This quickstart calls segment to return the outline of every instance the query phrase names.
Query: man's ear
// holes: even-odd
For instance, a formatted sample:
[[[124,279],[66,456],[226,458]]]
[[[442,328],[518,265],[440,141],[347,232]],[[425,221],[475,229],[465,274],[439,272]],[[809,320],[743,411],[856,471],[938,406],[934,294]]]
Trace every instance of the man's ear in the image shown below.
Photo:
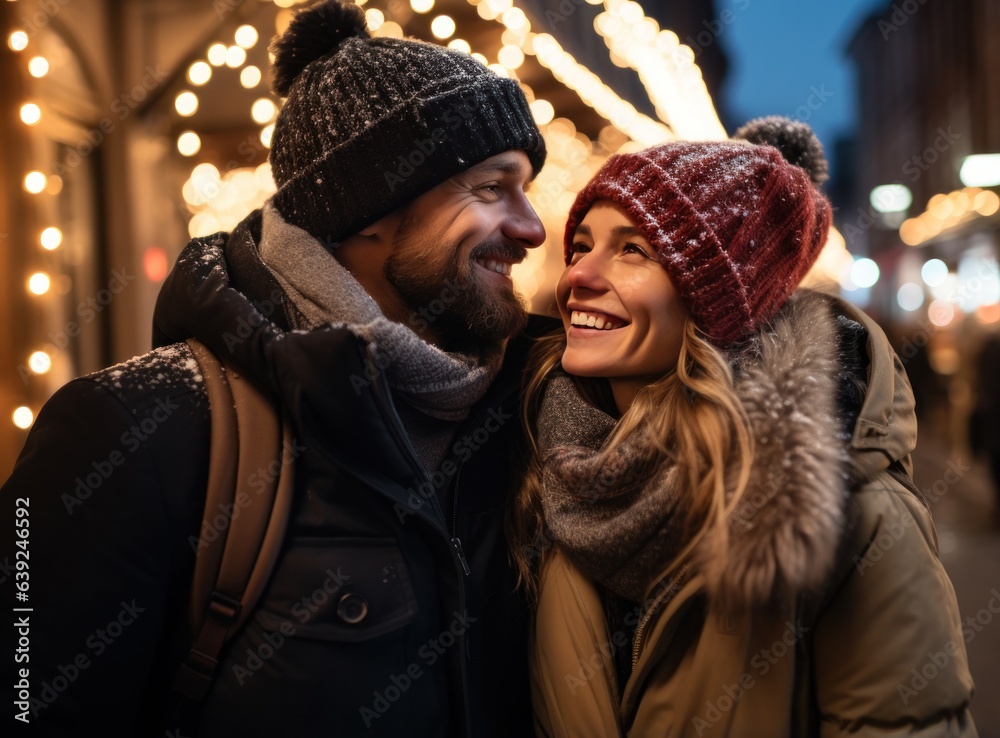
[[[362,229],[354,236],[370,241],[377,241],[385,243],[391,243],[400,224],[402,219],[402,210],[396,210]]]

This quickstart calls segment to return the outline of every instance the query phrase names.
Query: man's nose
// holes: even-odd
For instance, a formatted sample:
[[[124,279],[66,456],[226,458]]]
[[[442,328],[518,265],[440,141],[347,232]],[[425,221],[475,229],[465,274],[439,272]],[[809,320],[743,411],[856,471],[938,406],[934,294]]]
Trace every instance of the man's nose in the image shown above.
[[[521,193],[513,204],[512,211],[504,221],[503,231],[504,235],[527,248],[534,248],[539,246],[545,241],[546,233],[543,223],[536,213],[525,195]]]

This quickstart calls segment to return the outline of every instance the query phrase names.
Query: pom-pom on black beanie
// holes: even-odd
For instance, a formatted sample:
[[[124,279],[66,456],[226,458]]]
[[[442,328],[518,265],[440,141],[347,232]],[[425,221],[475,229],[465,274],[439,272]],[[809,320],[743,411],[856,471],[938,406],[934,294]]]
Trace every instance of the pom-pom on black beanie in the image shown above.
[[[275,123],[269,159],[278,189],[271,199],[283,217],[332,247],[450,177],[490,157],[509,150],[524,150],[536,174],[545,160],[544,142],[517,82],[498,76],[467,54],[426,42],[368,36],[363,10],[348,0],[325,0],[297,13],[286,32],[274,42],[273,92],[288,97]]]

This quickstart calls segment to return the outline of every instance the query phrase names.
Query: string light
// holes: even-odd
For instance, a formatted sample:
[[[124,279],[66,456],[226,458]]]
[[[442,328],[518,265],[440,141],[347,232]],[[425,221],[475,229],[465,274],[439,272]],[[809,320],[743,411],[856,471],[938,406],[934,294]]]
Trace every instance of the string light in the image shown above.
[[[49,63],[44,57],[36,56],[29,61],[28,68],[29,72],[32,77],[39,78],[46,76],[49,70]]]
[[[11,33],[8,38],[8,44],[11,49],[16,52],[24,50],[28,44],[28,37],[26,33],[20,29]]]
[[[242,47],[238,45],[229,46],[226,52],[225,65],[231,68],[238,68],[246,62],[247,57],[246,50]]]
[[[30,428],[35,417],[29,407],[24,406],[20,406],[13,411],[12,416],[12,421],[17,428],[26,429]]]
[[[192,91],[185,91],[177,95],[175,102],[175,108],[178,114],[184,117],[189,117],[194,115],[197,111],[199,102],[197,97]]]
[[[260,124],[266,124],[273,120],[277,114],[277,107],[271,99],[267,98],[260,98],[253,103],[251,110],[251,115],[254,121]]]
[[[471,54],[471,45],[465,40],[456,38],[451,40],[447,45],[449,48],[463,52],[467,54]]]
[[[35,351],[29,356],[28,363],[29,368],[36,374],[44,374],[51,370],[52,364],[51,358],[45,351]]]
[[[50,251],[57,249],[61,245],[63,237],[60,229],[56,227],[48,227],[41,232],[40,239],[40,243],[43,248]]]
[[[549,102],[542,99],[538,99],[529,104],[533,116],[536,122],[540,127],[551,122],[554,117],[554,106]]]
[[[899,227],[899,238],[905,245],[918,246],[963,223],[983,217],[989,217],[1000,211],[1000,198],[995,191],[974,187],[966,187],[946,193],[939,193],[930,198],[924,212],[905,220]]]
[[[45,190],[47,179],[43,173],[38,171],[32,171],[25,176],[24,183],[25,190],[32,194],[38,194]]]
[[[201,140],[197,133],[190,131],[185,131],[178,137],[177,146],[179,152],[184,156],[188,157],[196,155],[201,147]]]
[[[209,47],[207,54],[208,61],[212,66],[221,67],[226,63],[228,47],[221,43],[215,43]]]
[[[257,43],[259,36],[257,29],[251,25],[247,24],[239,27],[235,33],[235,40],[237,45],[245,49],[251,48]]]
[[[23,123],[30,126],[33,126],[39,123],[41,119],[41,111],[38,105],[33,103],[28,103],[21,106],[20,111],[20,117]]]
[[[411,7],[415,12],[423,14],[429,12],[434,6],[434,0],[410,0]]]
[[[634,69],[638,74],[660,119],[668,124],[678,137],[686,139],[720,140],[728,137],[720,121],[690,47],[680,45],[675,32],[661,32],[655,19],[646,17],[639,3],[630,2],[604,2],[605,11],[595,18],[595,30],[604,37],[614,63]]]
[[[187,77],[191,84],[199,86],[203,85],[210,81],[212,74],[212,69],[210,65],[203,61],[198,61],[190,66],[187,73]]]
[[[262,81],[262,74],[260,69],[253,65],[248,65],[241,70],[240,77],[240,81],[242,86],[249,89],[257,86]]]
[[[456,25],[454,20],[448,15],[441,15],[434,18],[431,24],[431,31],[434,36],[439,39],[446,39],[451,37],[456,32]]]
[[[51,280],[48,274],[44,272],[37,272],[30,275],[28,281],[28,291],[35,295],[43,295],[47,293],[51,286]]]
[[[366,23],[369,30],[376,31],[385,22],[385,16],[379,9],[372,8],[365,11]]]

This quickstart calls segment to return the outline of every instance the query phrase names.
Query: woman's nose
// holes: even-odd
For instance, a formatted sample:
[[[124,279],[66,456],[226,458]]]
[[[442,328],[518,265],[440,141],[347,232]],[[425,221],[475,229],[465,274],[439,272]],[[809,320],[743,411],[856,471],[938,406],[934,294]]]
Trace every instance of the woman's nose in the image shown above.
[[[567,266],[567,281],[571,288],[578,289],[587,289],[598,291],[606,289],[606,264],[599,254],[592,251],[578,256],[575,262]]]

